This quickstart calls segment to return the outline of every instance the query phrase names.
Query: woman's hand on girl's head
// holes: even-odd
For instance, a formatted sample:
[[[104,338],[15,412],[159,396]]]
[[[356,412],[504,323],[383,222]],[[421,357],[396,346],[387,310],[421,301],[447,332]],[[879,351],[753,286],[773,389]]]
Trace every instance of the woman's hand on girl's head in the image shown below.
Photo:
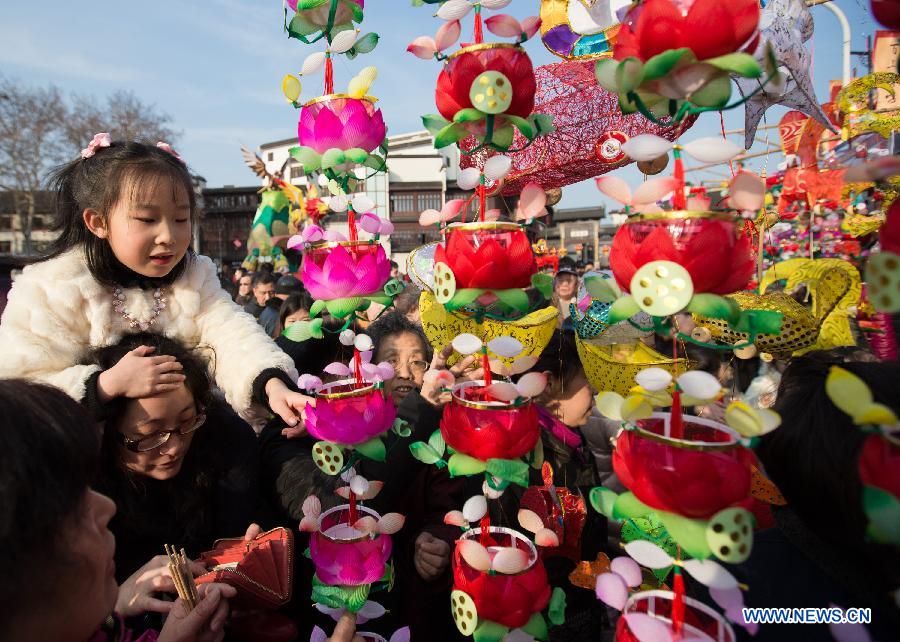
[[[168,613],[172,608],[173,602],[159,599],[153,596],[157,593],[165,593],[176,594],[176,589],[168,568],[168,556],[160,555],[153,558],[134,573],[120,586],[116,603],[115,612],[124,617],[131,617],[140,615],[146,612]],[[194,574],[198,575],[206,572],[205,566],[197,562],[190,562],[191,569]]]
[[[305,417],[305,410],[307,405],[315,406],[315,399],[290,390],[279,378],[272,378],[265,384],[265,390],[271,411],[287,423],[288,428],[282,432],[289,438],[302,436],[305,432],[303,425]]]
[[[116,397],[143,398],[178,389],[186,379],[182,372],[182,365],[172,356],[167,355],[157,356],[149,356],[155,349],[149,346],[139,346],[122,357],[115,366],[103,372],[98,379],[98,390],[101,401],[106,402]]]
[[[180,599],[174,604],[160,632],[157,642],[220,642],[224,637],[225,632],[224,627],[228,614],[228,598],[236,596],[236,589],[225,584],[211,583],[198,586],[198,602],[195,608],[189,611],[185,602]]]

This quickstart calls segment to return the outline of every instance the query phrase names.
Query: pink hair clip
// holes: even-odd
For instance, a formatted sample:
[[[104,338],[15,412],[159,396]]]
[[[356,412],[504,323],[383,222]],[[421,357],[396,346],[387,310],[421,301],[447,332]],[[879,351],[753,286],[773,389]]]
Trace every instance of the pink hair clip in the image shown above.
[[[93,138],[85,149],[81,150],[81,155],[82,159],[87,159],[93,156],[99,148],[109,147],[111,144],[111,138],[109,133],[97,133]]]
[[[160,141],[156,143],[156,147],[162,150],[167,152],[173,156],[183,164],[186,164],[180,155],[167,143]]]

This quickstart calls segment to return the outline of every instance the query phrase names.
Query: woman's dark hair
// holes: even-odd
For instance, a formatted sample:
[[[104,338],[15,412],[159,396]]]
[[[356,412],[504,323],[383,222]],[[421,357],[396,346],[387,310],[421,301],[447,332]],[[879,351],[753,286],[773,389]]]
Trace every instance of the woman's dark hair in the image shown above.
[[[49,178],[49,187],[55,195],[55,217],[51,230],[58,233],[46,258],[52,258],[78,246],[83,247],[88,267],[95,279],[106,285],[116,285],[124,268],[116,258],[107,239],[98,238],[86,226],[83,219],[83,210],[92,209],[106,216],[121,198],[135,198],[140,183],[146,181],[171,182],[173,189],[183,188],[189,200],[191,222],[196,225],[197,208],[191,177],[187,167],[171,153],[144,143],[115,141],[107,148],[99,148],[94,155],[86,159],[81,158],[57,167]],[[171,283],[179,277],[192,257],[192,249],[164,278],[154,280],[162,283]],[[126,186],[131,189],[131,194],[122,193]]]
[[[571,392],[571,384],[579,377],[586,377],[577,349],[574,332],[556,329],[549,342],[542,352],[537,362],[530,371],[539,372],[549,372],[551,376],[543,396],[544,399],[561,399]]]
[[[280,335],[284,329],[286,318],[300,310],[305,310],[309,311],[314,301],[308,293],[304,293],[291,294],[283,301],[279,310],[279,317],[275,335],[276,337]]]
[[[65,524],[82,508],[86,493],[96,473],[100,449],[100,432],[84,408],[57,387],[11,379],[0,382],[0,540],[0,632],[11,632],[13,618],[33,608],[44,608],[51,603],[59,588],[60,568],[72,562],[61,545],[68,533]]]
[[[858,459],[865,437],[861,429],[853,424],[851,418],[835,406],[827,396],[825,386],[831,366],[838,365],[859,377],[869,386],[876,401],[900,413],[900,396],[897,391],[900,380],[900,363],[848,361],[846,354],[832,352],[812,353],[793,359],[783,374],[774,409],[782,418],[781,427],[762,438],[757,453],[767,473],[785,496],[789,506],[822,538],[843,548],[856,549],[863,545],[867,520],[862,508],[862,485],[858,470]]]
[[[406,333],[412,333],[421,339],[425,359],[430,362],[433,352],[432,348],[421,326],[414,324],[404,315],[394,310],[386,313],[368,326],[365,332],[369,335],[373,342],[376,356],[382,342],[388,337]]]
[[[213,449],[215,434],[204,426],[196,432],[179,474],[171,480],[156,483],[163,487],[168,495],[170,508],[183,529],[186,541],[198,540],[209,518],[208,493],[212,485],[212,470],[215,464],[209,454]],[[117,521],[128,524],[130,530],[152,532],[151,524],[141,528],[149,520],[155,520],[158,516],[147,511],[144,499],[147,493],[146,479],[127,470],[121,463],[119,446],[115,437],[128,400],[123,398],[111,404],[103,432],[100,488],[116,501],[118,508]],[[180,343],[154,333],[139,333],[125,336],[118,344],[97,350],[93,355],[92,363],[107,369],[113,366],[128,352],[140,346],[152,346],[154,356],[173,356],[182,365],[186,388],[191,391],[199,408],[209,408],[214,402],[211,393],[211,386],[205,363]]]

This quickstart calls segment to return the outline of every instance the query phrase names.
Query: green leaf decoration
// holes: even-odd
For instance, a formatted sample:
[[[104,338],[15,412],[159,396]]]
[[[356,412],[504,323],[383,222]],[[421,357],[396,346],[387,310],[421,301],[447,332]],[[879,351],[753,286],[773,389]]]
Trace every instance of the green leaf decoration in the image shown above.
[[[367,151],[361,148],[351,148],[345,151],[345,156],[347,161],[358,164],[362,164],[368,159],[369,155]]]
[[[467,455],[458,452],[451,455],[448,462],[448,470],[451,477],[466,476],[483,473],[486,469],[486,463]]]
[[[461,289],[458,289],[452,298],[446,305],[447,309],[454,310],[469,305],[475,301],[480,296],[485,293],[485,289],[471,288],[465,288]]]
[[[352,48],[357,54],[364,54],[369,53],[375,49],[379,41],[380,37],[377,33],[371,32],[361,36],[354,44]]]
[[[321,300],[317,300],[313,302],[313,303],[310,309],[310,315],[313,317],[317,316],[322,310],[326,308],[326,302]]]
[[[612,518],[614,506],[619,495],[608,488],[600,486],[592,489],[589,494],[589,500],[593,508],[599,513],[609,518]]]
[[[688,48],[682,48],[678,49],[670,49],[652,57],[644,63],[643,72],[643,79],[646,81],[658,79],[666,75],[680,62],[683,57],[688,56],[688,60],[694,58],[692,51]]]
[[[703,62],[728,72],[733,73],[749,78],[759,78],[762,74],[762,70],[754,57],[745,53],[732,53],[717,57],[705,60]]]
[[[629,92],[637,88],[641,83],[643,79],[643,64],[641,60],[635,57],[627,57],[620,62],[616,69],[615,74],[616,84],[621,92]]]
[[[545,114],[532,114],[529,118],[534,125],[537,135],[545,135],[554,132],[556,128],[553,122],[553,117]]]
[[[538,640],[546,640],[548,636],[548,627],[545,619],[541,613],[534,613],[531,617],[526,625],[521,629],[526,633]]]
[[[566,597],[565,593],[562,588],[558,587],[553,589],[548,609],[548,618],[552,624],[557,626],[562,625],[565,621]]]
[[[438,429],[433,432],[428,441],[428,445],[436,452],[442,457],[445,451],[445,443],[440,430]]]
[[[736,325],[735,330],[739,332],[745,332],[753,334],[778,334],[781,330],[783,319],[783,313],[777,311],[765,310],[744,310],[742,313]]]
[[[306,173],[312,172],[318,169],[321,165],[321,157],[316,151],[309,147],[301,146],[293,147],[289,150],[291,157],[301,163]]]
[[[643,517],[655,511],[637,499],[635,495],[631,492],[626,492],[619,495],[614,504],[612,514],[614,519],[620,520],[626,518],[636,518]]]
[[[636,300],[630,294],[617,299],[610,307],[608,314],[608,323],[611,325],[630,318],[640,312],[640,308]]]
[[[394,297],[400,294],[406,287],[404,283],[397,278],[393,278],[388,281],[383,288],[386,295],[389,296]]]
[[[317,8],[323,6],[331,0],[298,0],[296,4],[296,10],[299,12]]]
[[[544,449],[542,440],[538,439],[534,448],[530,454],[530,465],[532,469],[540,470],[544,461]]]
[[[394,422],[392,429],[395,433],[401,437],[409,437],[412,432],[410,424],[406,421],[398,417]]]
[[[529,480],[529,466],[524,462],[519,460],[489,459],[486,463],[486,471],[496,477],[516,484],[523,487],[527,487]]]
[[[672,557],[677,557],[677,545],[665,529],[655,513],[649,515],[645,518],[633,518],[624,522],[621,533],[622,541],[627,543],[632,541],[641,540],[651,541],[661,547]],[[671,566],[663,569],[653,571],[653,575],[657,578],[659,582],[664,582],[671,571]]]
[[[502,303],[520,312],[527,312],[529,308],[529,303],[528,296],[523,290],[514,288],[503,290],[493,290],[494,293]]]
[[[707,541],[706,532],[707,520],[690,519],[676,514],[657,510],[657,515],[669,534],[687,555],[696,559],[705,559],[712,554]]]
[[[597,300],[604,303],[612,303],[618,298],[618,294],[611,284],[609,279],[596,276],[589,276],[584,279],[586,289],[593,299]]]
[[[900,545],[900,501],[890,493],[882,489],[871,486],[863,486],[863,506],[869,521],[867,528],[867,536],[874,541],[887,544]]]
[[[477,122],[485,119],[486,114],[475,108],[465,108],[460,110],[453,116],[453,122],[458,123]]]
[[[488,620],[480,620],[478,625],[473,634],[474,642],[499,642],[509,633],[509,628],[498,623]]]
[[[627,98],[624,94],[619,94],[619,107],[621,112],[626,115],[631,114],[639,112],[638,111],[636,104],[632,101]],[[631,96],[631,93],[627,94]]]
[[[700,88],[689,95],[690,102],[700,107],[722,108],[726,105],[731,95],[731,77],[725,72],[715,76]]]
[[[468,135],[468,131],[461,125],[456,123],[451,123],[439,131],[435,136],[435,140],[434,144],[435,148],[440,149],[453,144],[464,138]]]
[[[529,140],[533,140],[537,133],[531,122],[521,117],[508,114],[506,116],[507,120],[513,123],[519,130],[523,136]]]
[[[351,591],[347,597],[347,609],[354,613],[358,612],[365,604],[368,598],[372,584],[364,584],[356,587]]]
[[[322,169],[330,169],[346,162],[346,157],[343,150],[336,148],[327,149],[322,155],[321,164]]]
[[[282,336],[294,342],[301,342],[312,338],[321,339],[324,337],[322,326],[324,320],[320,318],[316,318],[306,321],[302,321],[291,324],[283,330]]]
[[[706,317],[725,320],[730,323],[738,318],[741,312],[740,308],[735,301],[718,295],[706,293],[698,293],[693,295],[691,300],[687,307],[687,311]]]
[[[364,19],[364,12],[362,6],[350,0],[340,0],[345,6],[349,7],[352,13],[354,22],[359,23]]]
[[[551,299],[553,292],[553,278],[551,275],[544,273],[538,273],[532,276],[531,281],[533,287],[538,290],[545,299]]]
[[[595,76],[598,83],[601,87],[613,93],[619,93],[619,87],[616,80],[616,73],[618,66],[618,61],[611,58],[606,58],[596,62],[594,70]]]
[[[490,142],[497,150],[506,151],[512,145],[514,138],[515,130],[510,124],[501,128],[494,130],[492,138]]]
[[[434,137],[444,128],[450,124],[450,122],[441,116],[432,114],[422,116],[423,125]]]
[[[433,464],[441,459],[441,455],[424,442],[412,442],[409,446],[412,456],[418,460],[426,464]]]
[[[288,26],[288,30],[289,34],[295,37],[300,36],[304,38],[319,31],[319,26],[314,24],[309,21],[302,15],[296,13],[291,20]]]
[[[385,171],[387,166],[386,159],[382,157],[375,154],[369,154],[367,158],[363,163],[364,166],[372,169],[378,172]]]
[[[386,458],[386,449],[381,437],[376,437],[370,440],[354,446],[356,451],[366,457],[375,461],[384,462]]]
[[[342,320],[367,303],[365,299],[361,297],[350,297],[348,298],[336,299],[324,302],[326,309],[335,317]]]

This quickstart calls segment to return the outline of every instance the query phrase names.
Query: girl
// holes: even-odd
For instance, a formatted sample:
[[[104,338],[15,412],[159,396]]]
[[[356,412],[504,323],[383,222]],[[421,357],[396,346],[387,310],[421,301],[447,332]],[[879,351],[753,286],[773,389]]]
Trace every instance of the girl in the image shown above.
[[[166,603],[169,615],[160,633],[148,632],[137,639],[123,624],[120,616],[140,613],[136,605],[146,604],[152,591],[169,589],[157,559],[141,570],[154,578],[152,588],[136,575],[120,588],[116,585],[113,552],[116,542],[107,527],[117,508],[109,498],[90,489],[89,485],[96,472],[100,441],[96,427],[86,411],[64,393],[52,387],[18,380],[0,380],[0,414],[4,423],[0,432],[0,469],[3,479],[0,491],[0,642],[85,642],[131,641],[140,642],[210,642],[223,639],[227,606],[225,598],[235,596],[235,588],[219,584],[198,586],[202,600],[190,613],[182,601]]]
[[[105,370],[96,365],[78,365],[91,349],[116,344],[123,335],[153,327],[186,345],[210,347],[215,354],[211,369],[228,402],[244,417],[253,417],[252,402],[267,405],[290,425],[295,426],[308,399],[289,388],[297,374],[290,359],[273,344],[256,322],[234,304],[219,284],[212,261],[189,250],[197,211],[190,174],[183,162],[162,142],[156,147],[134,142],[111,142],[108,134],[97,134],[79,159],[59,168],[51,179],[57,197],[54,230],[60,233],[47,259],[28,267],[14,283],[0,325],[0,350],[4,355],[0,376],[35,379],[60,387],[77,400],[96,398],[103,403],[117,397],[135,398],[147,394],[174,390],[185,380],[175,359],[152,354],[151,348],[141,345]]]

